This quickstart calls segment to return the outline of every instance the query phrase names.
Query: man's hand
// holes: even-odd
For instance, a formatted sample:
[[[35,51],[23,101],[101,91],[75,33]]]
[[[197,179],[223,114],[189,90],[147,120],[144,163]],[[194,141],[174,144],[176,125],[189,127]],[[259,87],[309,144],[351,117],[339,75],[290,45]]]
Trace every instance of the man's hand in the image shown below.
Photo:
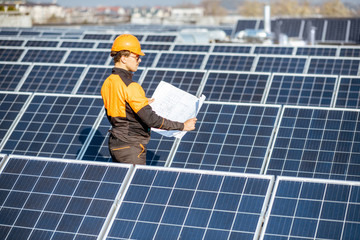
[[[191,118],[184,122],[184,127],[183,131],[191,131],[195,129],[195,125],[197,121],[197,118]]]
[[[156,100],[153,98],[148,98],[148,103],[150,104]]]

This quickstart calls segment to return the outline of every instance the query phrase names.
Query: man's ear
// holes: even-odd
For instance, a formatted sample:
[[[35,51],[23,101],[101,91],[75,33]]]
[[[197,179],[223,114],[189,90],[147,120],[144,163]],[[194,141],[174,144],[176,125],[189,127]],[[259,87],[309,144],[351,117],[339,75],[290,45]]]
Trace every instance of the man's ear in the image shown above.
[[[120,61],[121,63],[125,64],[127,60],[126,57],[127,56],[121,56]]]

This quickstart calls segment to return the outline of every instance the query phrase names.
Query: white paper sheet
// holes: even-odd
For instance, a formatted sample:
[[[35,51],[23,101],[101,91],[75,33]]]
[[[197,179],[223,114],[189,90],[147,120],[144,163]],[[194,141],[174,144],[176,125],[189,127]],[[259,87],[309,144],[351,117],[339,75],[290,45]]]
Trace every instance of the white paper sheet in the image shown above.
[[[195,117],[198,113],[202,105],[205,100],[205,96],[203,95],[199,98],[176,87],[168,83],[161,81],[155,90],[152,97],[154,100],[154,102],[150,104],[153,110],[159,115],[170,120],[181,122],[184,122],[189,119]],[[173,137],[180,138],[185,135],[186,131],[169,131],[153,128],[152,127],[152,131],[156,132],[162,135],[169,137]]]

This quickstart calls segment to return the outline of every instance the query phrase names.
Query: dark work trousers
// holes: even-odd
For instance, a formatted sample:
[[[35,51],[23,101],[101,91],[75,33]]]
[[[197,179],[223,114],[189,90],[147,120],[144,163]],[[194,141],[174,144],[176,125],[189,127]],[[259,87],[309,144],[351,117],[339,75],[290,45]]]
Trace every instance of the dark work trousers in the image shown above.
[[[116,162],[132,164],[146,165],[146,146],[145,146],[141,144],[131,144],[121,141],[115,137],[111,134],[110,133],[109,140],[109,149],[111,157],[113,162]]]

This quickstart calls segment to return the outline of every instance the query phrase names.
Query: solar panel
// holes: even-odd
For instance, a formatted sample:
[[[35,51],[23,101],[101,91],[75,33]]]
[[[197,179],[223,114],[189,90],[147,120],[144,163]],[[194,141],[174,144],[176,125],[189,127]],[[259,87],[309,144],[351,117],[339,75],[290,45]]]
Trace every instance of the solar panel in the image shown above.
[[[359,110],[324,108],[295,107],[285,106],[273,145],[269,163],[265,174],[288,176],[350,180],[360,180],[360,166],[358,161],[360,154],[360,145]]]
[[[99,42],[97,48],[100,49],[111,49],[111,48],[113,44],[113,42]],[[141,45],[142,47],[142,44]]]
[[[111,40],[113,37],[113,35],[111,34],[84,34],[83,39],[92,40]]]
[[[360,234],[360,213],[360,187],[358,182],[331,181],[327,180],[326,181],[306,179],[278,177],[275,186],[275,192],[272,196],[269,209],[265,221],[263,231],[260,238],[262,240],[309,239],[356,239]]]
[[[246,54],[250,53],[252,48],[251,46],[233,45],[224,45],[216,44],[214,47],[212,52],[217,53],[242,53]]]
[[[210,54],[205,67],[206,70],[217,70],[238,71],[250,71],[252,67],[255,57],[254,55],[241,55],[225,54],[227,55],[221,54]]]
[[[360,108],[360,77],[346,77],[342,76],[344,77],[340,77],[339,90],[338,88],[336,99],[335,107],[352,108]]]
[[[21,111],[22,111],[27,102],[30,97],[30,94],[24,93],[23,93],[0,92],[0,143],[2,143],[8,133],[12,128],[15,121],[19,116]]]
[[[285,47],[261,46],[256,46],[254,52],[254,54],[267,54],[284,55],[292,55],[294,48],[292,47]]]
[[[17,36],[19,33],[19,31],[17,30],[1,30],[0,33],[1,36]]]
[[[211,47],[211,45],[207,45],[189,44],[176,44],[173,49],[173,51],[177,51],[194,52],[209,52]]]
[[[0,190],[1,194],[0,207],[0,231],[1,239],[7,240],[14,239],[97,239],[103,226],[106,225],[106,218],[110,212],[129,170],[129,165],[114,165],[84,162],[72,162],[68,160],[60,160],[12,156],[6,163],[0,175]]]
[[[145,239],[149,238],[158,239],[240,239],[246,240],[257,239],[267,199],[273,180],[271,176],[250,176],[224,173],[218,174],[211,172],[184,171],[162,168],[137,167],[126,192],[121,199],[121,203],[106,239]]]
[[[305,56],[333,56],[335,57],[337,52],[337,48],[333,47],[298,47],[296,51],[296,55]]]
[[[170,50],[170,49],[172,45],[164,43],[159,43],[161,44],[157,43],[155,44],[145,43],[141,43],[141,49],[143,50],[147,50],[162,51],[166,51]],[[111,46],[110,47],[111,49]]]
[[[84,152],[83,156],[78,157],[84,160],[98,161],[107,162],[111,162],[112,160],[109,152],[108,145],[109,130],[111,126],[106,116],[104,116],[101,121],[94,134],[88,146]],[[151,139],[147,146],[146,165],[159,166],[164,166],[170,154],[173,145],[175,140],[174,138],[163,137],[156,133],[151,134]]]
[[[220,171],[255,173],[261,173],[272,136],[279,112],[279,106],[269,105],[230,104],[210,102],[206,102],[202,107],[197,117],[198,121],[196,125],[196,130],[188,133],[182,138],[172,162],[171,167],[213,170]]]
[[[243,30],[248,29],[256,29],[256,28],[258,24],[258,20],[251,20],[245,19],[242,19],[238,20],[232,35],[233,35]]]
[[[20,36],[39,36],[40,34],[40,32],[36,31],[28,31],[24,30],[20,32]]]
[[[97,120],[103,108],[103,103],[101,97],[91,96],[58,95],[38,94],[34,94],[34,97],[22,116],[6,142],[2,147],[1,153],[33,156],[75,159],[86,142],[88,136],[91,132],[94,124]]]
[[[220,71],[209,71],[206,80],[205,85],[202,91],[208,101],[238,102],[249,103],[261,103],[263,95],[267,82],[270,78],[270,74],[261,74],[245,72],[231,72],[231,73]]]
[[[306,27],[311,25],[311,26],[315,27],[316,31],[315,32],[315,40],[318,41],[322,41],[323,39],[323,33],[324,29],[325,19],[319,18],[320,19],[314,18],[310,19],[305,19],[305,25]],[[303,34],[302,39],[309,39],[309,35],[308,37],[309,32],[308,31],[304,31]]]
[[[352,48],[341,47],[340,50],[340,57],[360,57],[360,48],[356,48],[352,47]]]
[[[0,48],[0,61],[13,62],[15,62],[19,60],[19,59],[22,55],[24,51],[23,49],[16,49],[4,48]]]
[[[359,44],[360,42],[360,19],[358,18],[350,18],[349,21],[350,21],[349,32],[349,41],[352,42]]]
[[[112,67],[99,67],[91,66],[86,73],[86,74],[79,87],[76,91],[77,94],[96,95],[100,95],[102,85],[105,80],[112,72]],[[133,81],[138,81],[140,78],[144,70],[143,68],[138,68],[138,70],[134,73],[133,77]]]
[[[292,37],[299,38],[303,23],[303,19],[299,18],[283,18],[281,19],[277,19],[275,25],[274,23],[275,27],[272,32],[276,32],[276,24],[279,24],[280,26],[280,32],[285,34],[289,37]]]
[[[7,63],[3,62],[5,63],[0,63],[0,80],[1,78],[0,85],[0,90],[7,91],[13,91],[15,90],[27,71],[30,65],[26,64],[21,64]]]
[[[293,73],[303,73],[307,59],[306,57],[288,57],[261,56],[260,54],[256,67],[255,71],[258,72],[272,72]]]
[[[196,95],[199,89],[201,82],[205,75],[205,71],[197,70],[177,70],[154,68],[149,68],[146,72],[141,84],[145,91],[150,98],[153,94],[156,88],[161,81],[165,81],[191,94]]]
[[[266,97],[266,104],[284,104],[291,105],[312,106],[331,107],[332,105],[333,94],[335,91],[335,86],[337,78],[336,76],[329,76],[307,75],[285,74],[273,74],[270,88]]]
[[[23,46],[21,45],[25,42],[22,40],[5,40],[1,39],[0,42],[0,46],[19,46],[17,47]]]
[[[329,58],[311,57],[309,66],[308,73],[321,74],[347,75],[353,75],[357,76],[359,71],[360,61],[359,59],[355,58]]]
[[[52,63],[60,63],[64,57],[66,53],[66,50],[57,50],[39,49],[28,49],[25,54],[25,55],[21,61],[24,62],[33,62]]]
[[[69,41],[65,41],[61,43],[60,47],[63,48],[93,48],[95,44],[95,42],[75,42]]]
[[[106,65],[110,57],[110,55],[108,51],[92,51],[88,50],[84,51],[76,50],[71,50],[71,51],[67,58],[66,59],[65,63],[73,64],[77,64],[98,65]]]
[[[145,41],[148,42],[175,42],[175,41],[177,37],[177,35],[147,35]]]
[[[25,45],[27,47],[51,47],[56,48],[58,44],[58,41],[50,41],[34,40],[28,40]]]
[[[186,53],[178,53],[166,52],[162,52],[158,61],[156,65],[156,67],[163,68],[179,68],[186,69],[201,69],[201,67],[205,57],[205,54],[200,53],[198,54],[192,53],[194,54]]]
[[[347,19],[328,19],[326,20],[327,24],[325,38],[326,41],[341,41],[343,42],[347,40],[347,35],[349,20]]]
[[[57,65],[42,65],[38,64],[34,65],[21,86],[20,91],[29,92],[57,93],[72,93],[81,76],[85,69],[85,66]]]

